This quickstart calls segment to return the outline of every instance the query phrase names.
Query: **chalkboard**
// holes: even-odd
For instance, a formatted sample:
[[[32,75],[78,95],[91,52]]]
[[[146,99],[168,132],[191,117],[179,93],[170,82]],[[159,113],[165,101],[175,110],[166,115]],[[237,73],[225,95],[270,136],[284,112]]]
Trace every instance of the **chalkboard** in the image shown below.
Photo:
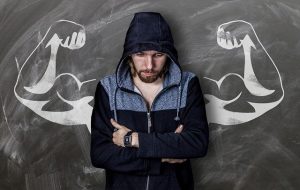
[[[300,2],[295,0],[235,0],[177,1],[165,0],[161,1],[73,0],[22,0],[1,0],[0,5],[0,101],[1,105],[0,118],[0,190],[27,190],[104,189],[105,183],[104,170],[92,166],[89,158],[90,140],[90,115],[92,110],[95,88],[99,79],[114,72],[122,53],[125,34],[135,12],[148,11],[160,12],[170,24],[182,69],[196,73],[199,78],[205,99],[210,132],[210,141],[208,153],[205,157],[192,160],[193,170],[196,190],[292,190],[300,188],[300,117],[300,104],[299,100],[300,90]]]

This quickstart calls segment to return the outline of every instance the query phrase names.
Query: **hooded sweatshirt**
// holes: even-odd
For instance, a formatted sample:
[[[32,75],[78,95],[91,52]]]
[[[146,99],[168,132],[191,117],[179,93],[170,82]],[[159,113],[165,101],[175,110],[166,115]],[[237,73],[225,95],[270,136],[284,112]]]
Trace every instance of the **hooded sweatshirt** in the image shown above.
[[[115,73],[101,79],[97,86],[91,124],[91,163],[96,167],[105,169],[106,177],[106,189],[139,190],[148,190],[152,189],[159,190],[190,190],[194,189],[194,184],[190,158],[195,158],[205,156],[208,144],[208,127],[205,110],[205,106],[198,78],[194,73],[182,71],[178,62],[178,58],[170,29],[166,21],[159,13],[149,12],[141,12],[135,14],[131,22],[125,38],[124,50]],[[168,56],[168,71],[164,74],[163,89],[158,93],[149,109],[141,94],[135,90],[135,86],[132,79],[130,67],[127,62],[129,55],[146,50],[154,50],[164,53]],[[118,123],[139,134],[139,148],[118,146],[113,143],[112,136],[114,128],[110,122],[110,118],[114,118]],[[176,164],[161,162],[162,158],[169,158],[188,159],[184,162]],[[184,130],[180,133],[173,133],[181,123]]]

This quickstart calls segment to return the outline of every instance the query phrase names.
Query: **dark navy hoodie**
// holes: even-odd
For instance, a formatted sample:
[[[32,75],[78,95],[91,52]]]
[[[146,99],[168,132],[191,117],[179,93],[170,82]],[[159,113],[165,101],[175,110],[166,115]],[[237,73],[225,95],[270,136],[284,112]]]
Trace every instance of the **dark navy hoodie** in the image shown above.
[[[123,52],[115,73],[100,80],[96,90],[91,126],[91,160],[94,167],[104,168],[106,173],[106,189],[119,190],[148,190],[152,189],[159,190],[190,190],[194,189],[194,184],[190,158],[203,157],[207,153],[208,139],[208,128],[203,97],[198,78],[194,73],[182,71],[178,62],[178,58],[169,26],[162,16],[158,13],[148,12],[143,12],[135,14],[127,32]],[[165,53],[168,57],[168,69],[164,76],[163,88],[155,98],[149,110],[143,97],[135,90],[127,60],[129,55],[146,50],[154,50]],[[139,148],[126,148],[115,145],[112,141],[112,136],[114,129],[110,122],[110,118],[114,118],[119,123],[134,131],[139,133]],[[161,158],[185,158],[186,162],[178,164],[162,163]],[[179,124],[183,124],[183,131],[179,133],[174,133]]]

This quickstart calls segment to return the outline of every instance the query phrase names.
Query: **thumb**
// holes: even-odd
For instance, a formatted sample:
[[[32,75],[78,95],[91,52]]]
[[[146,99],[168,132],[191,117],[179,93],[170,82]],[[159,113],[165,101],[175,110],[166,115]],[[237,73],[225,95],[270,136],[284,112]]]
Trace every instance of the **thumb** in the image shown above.
[[[111,123],[115,128],[120,129],[123,127],[114,120],[115,119],[110,119]]]
[[[180,125],[176,128],[175,133],[181,133],[183,129],[183,125],[182,124]]]

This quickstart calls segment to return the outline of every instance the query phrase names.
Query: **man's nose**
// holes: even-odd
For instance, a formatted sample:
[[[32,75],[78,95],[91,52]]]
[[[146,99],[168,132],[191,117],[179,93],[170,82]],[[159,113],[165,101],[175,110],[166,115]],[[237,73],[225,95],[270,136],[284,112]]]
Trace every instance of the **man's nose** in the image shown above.
[[[147,70],[151,70],[153,67],[153,60],[152,56],[149,56],[149,54],[146,58],[146,66]]]

